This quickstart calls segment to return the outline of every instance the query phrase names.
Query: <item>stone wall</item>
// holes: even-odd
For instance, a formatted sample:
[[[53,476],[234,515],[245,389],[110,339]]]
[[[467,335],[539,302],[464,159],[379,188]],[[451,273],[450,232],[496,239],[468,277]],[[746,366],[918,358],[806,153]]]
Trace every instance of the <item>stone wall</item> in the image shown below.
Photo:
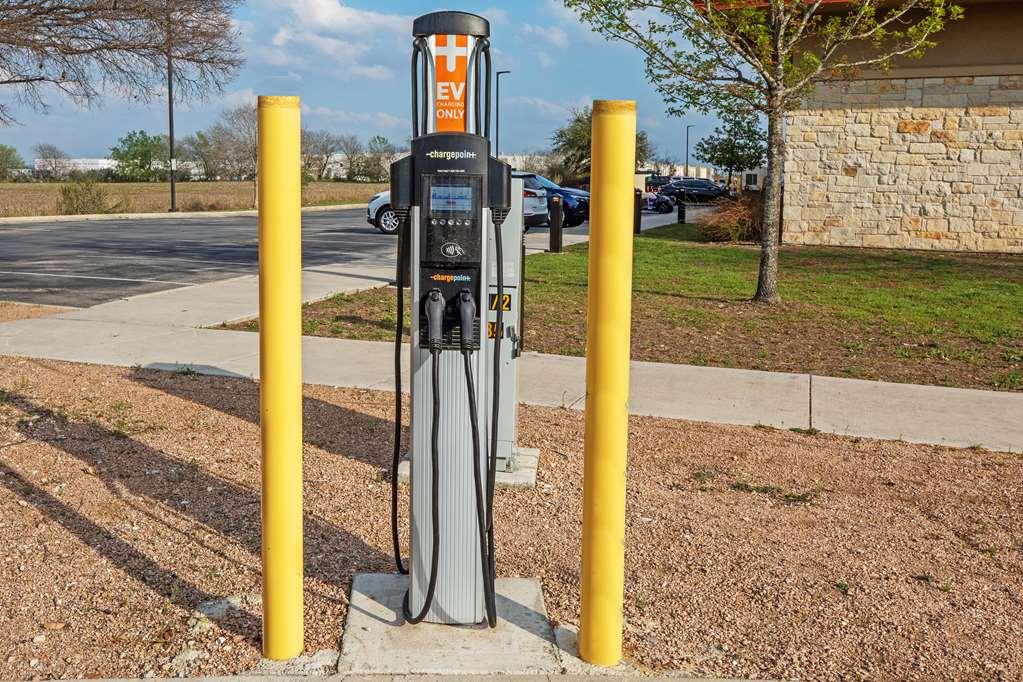
[[[970,77],[867,80],[819,87],[802,110],[792,112],[787,119],[788,151],[785,168],[783,240],[788,243],[1023,253],[1023,75]]]

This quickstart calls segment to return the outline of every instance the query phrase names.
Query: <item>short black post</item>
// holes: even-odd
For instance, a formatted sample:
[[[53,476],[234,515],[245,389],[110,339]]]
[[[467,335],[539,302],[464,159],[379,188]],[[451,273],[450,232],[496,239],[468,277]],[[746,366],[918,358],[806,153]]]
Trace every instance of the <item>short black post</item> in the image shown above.
[[[687,222],[686,213],[686,206],[685,202],[681,196],[678,201],[677,208],[677,222],[680,224],[684,224]]]
[[[635,188],[634,193],[634,234],[641,234],[641,229],[642,207],[643,194],[641,190]]]
[[[563,246],[563,222],[564,214],[561,196],[555,195],[551,200],[549,223],[550,236],[549,237],[549,251],[553,253],[561,253]]]

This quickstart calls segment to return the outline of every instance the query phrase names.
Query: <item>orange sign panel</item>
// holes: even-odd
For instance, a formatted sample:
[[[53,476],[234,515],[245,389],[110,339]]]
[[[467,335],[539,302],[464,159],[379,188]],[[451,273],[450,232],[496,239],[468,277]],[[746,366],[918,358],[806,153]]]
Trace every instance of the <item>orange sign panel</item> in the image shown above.
[[[469,53],[469,37],[465,35],[436,35],[434,51],[435,94],[435,130],[439,132],[465,132],[467,128],[466,118],[467,108],[467,76]]]

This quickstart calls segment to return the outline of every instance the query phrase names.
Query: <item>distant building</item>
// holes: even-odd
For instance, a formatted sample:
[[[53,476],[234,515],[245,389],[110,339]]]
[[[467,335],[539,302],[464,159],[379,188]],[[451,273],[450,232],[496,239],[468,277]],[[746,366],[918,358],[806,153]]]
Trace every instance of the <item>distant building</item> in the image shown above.
[[[41,173],[55,173],[60,172],[67,174],[76,171],[82,172],[111,170],[116,168],[117,164],[115,160],[107,158],[81,158],[75,159],[69,158],[65,159],[53,158],[36,158],[33,163],[34,170]]]

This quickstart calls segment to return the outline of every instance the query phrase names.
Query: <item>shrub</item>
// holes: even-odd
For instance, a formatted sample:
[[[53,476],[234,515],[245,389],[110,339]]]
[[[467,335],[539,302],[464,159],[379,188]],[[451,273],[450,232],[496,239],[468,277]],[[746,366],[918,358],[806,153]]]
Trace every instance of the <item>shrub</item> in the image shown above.
[[[126,210],[122,202],[111,204],[105,189],[90,179],[72,181],[62,186],[58,200],[58,212],[62,215],[74,215],[99,214],[120,212]]]
[[[725,198],[714,201],[714,210],[697,218],[695,222],[700,236],[709,241],[726,241],[745,242],[760,241],[762,233],[764,206],[762,194],[758,192],[744,192],[737,199]]]

